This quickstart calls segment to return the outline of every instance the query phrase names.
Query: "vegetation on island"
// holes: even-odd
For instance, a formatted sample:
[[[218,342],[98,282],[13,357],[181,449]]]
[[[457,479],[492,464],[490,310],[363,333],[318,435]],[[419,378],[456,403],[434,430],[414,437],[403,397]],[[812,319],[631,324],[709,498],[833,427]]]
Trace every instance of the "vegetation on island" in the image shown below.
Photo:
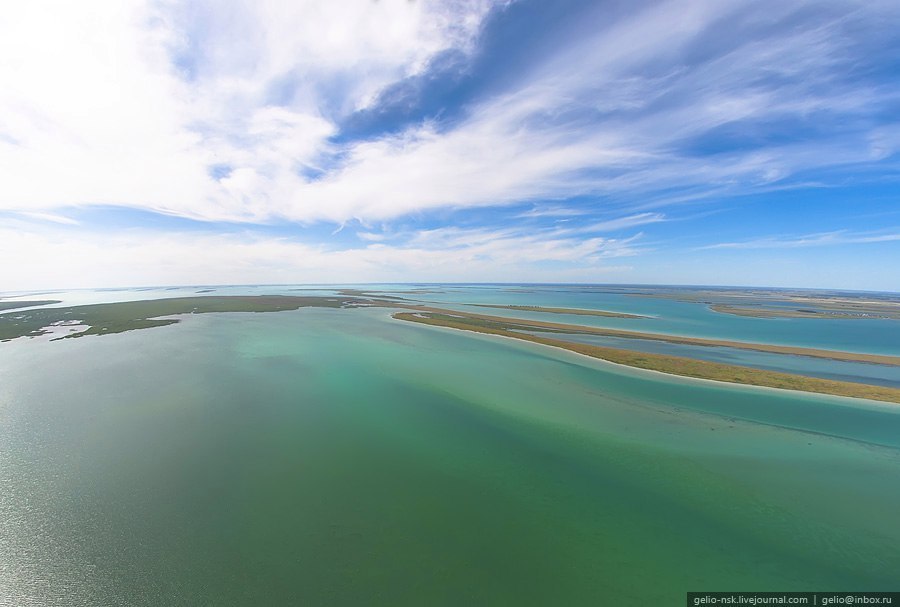
[[[265,295],[261,296],[206,296],[109,303],[31,310],[14,313],[0,314],[0,342],[24,336],[36,336],[48,333],[46,327],[77,321],[90,327],[83,331],[62,336],[56,339],[119,333],[132,330],[164,326],[177,323],[179,319],[162,317],[185,314],[197,314],[219,312],[270,312],[297,309],[303,307],[340,307],[348,303],[341,298],[329,297]]]
[[[659,292],[630,292],[630,296],[662,299],[705,304],[714,312],[750,317],[769,318],[863,319],[887,319],[900,320],[900,299],[894,294],[885,293],[843,292],[828,292],[780,289],[698,289],[675,288]]]
[[[12,311],[0,314],[0,340],[5,341],[20,337],[48,334],[50,327],[64,325],[87,325],[86,329],[54,338],[63,339],[94,335],[105,335],[178,323],[178,315],[223,312],[275,312],[310,307],[342,308],[379,306],[397,310],[392,317],[400,320],[506,337],[559,348],[615,363],[682,376],[900,403],[900,388],[831,380],[669,355],[567,341],[563,336],[577,334],[663,341],[671,343],[712,347],[721,346],[765,352],[900,366],[900,357],[711,339],[613,329],[463,312],[408,303],[399,298],[381,296],[371,292],[347,289],[339,292],[339,297],[274,295],[240,296],[199,296]],[[559,313],[573,313],[570,309],[541,308],[534,306],[484,306],[533,311],[567,310]],[[51,300],[17,302],[21,307],[57,303]]]
[[[851,362],[860,362],[896,366],[900,366],[900,356],[850,352],[780,345],[694,337],[587,326],[472,313],[425,306],[397,306],[409,309],[438,314],[446,314],[465,319],[467,323],[474,325],[497,326],[508,329],[520,331],[591,335],[610,337],[652,340],[676,344],[712,347],[726,347],[745,350],[812,357]]]
[[[555,347],[611,362],[654,371],[702,379],[793,390],[900,403],[900,389],[866,384],[823,379],[687,358],[572,342],[510,330],[515,324],[506,325],[482,319],[428,312],[400,312],[393,315],[396,319],[424,324],[506,337],[533,343]]]
[[[550,307],[523,305],[506,305],[484,304],[470,304],[479,307],[534,312],[558,314],[578,315],[621,318],[636,319],[649,317],[640,315],[591,309]]]
[[[882,308],[830,309],[826,308],[780,308],[739,306],[724,304],[711,304],[710,309],[716,312],[741,316],[761,318],[802,318],[825,319],[900,319],[900,309],[893,310]]]

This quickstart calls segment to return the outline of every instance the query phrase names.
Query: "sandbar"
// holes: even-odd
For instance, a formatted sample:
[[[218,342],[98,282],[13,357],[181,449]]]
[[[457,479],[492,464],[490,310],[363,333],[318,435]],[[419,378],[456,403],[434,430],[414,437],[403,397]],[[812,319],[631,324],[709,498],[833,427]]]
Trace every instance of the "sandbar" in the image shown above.
[[[900,389],[859,383],[838,381],[686,358],[571,342],[532,334],[515,332],[497,323],[493,325],[474,319],[435,313],[409,312],[398,312],[392,316],[400,320],[512,338],[559,348],[615,363],[677,375],[733,383],[768,387],[875,400],[900,404]]]
[[[392,306],[438,314],[444,314],[466,319],[469,324],[485,324],[508,330],[543,331],[553,333],[570,333],[653,340],[677,344],[708,346],[720,346],[755,351],[804,356],[851,362],[861,362],[894,366],[900,366],[900,356],[840,351],[801,347],[683,336],[568,324],[480,314],[423,306],[403,306],[398,303]]]
[[[544,307],[542,306],[517,305],[477,304],[469,304],[478,307],[501,309],[558,314],[580,315],[606,317],[637,319],[642,318],[649,318],[646,316],[601,310],[574,308]]]

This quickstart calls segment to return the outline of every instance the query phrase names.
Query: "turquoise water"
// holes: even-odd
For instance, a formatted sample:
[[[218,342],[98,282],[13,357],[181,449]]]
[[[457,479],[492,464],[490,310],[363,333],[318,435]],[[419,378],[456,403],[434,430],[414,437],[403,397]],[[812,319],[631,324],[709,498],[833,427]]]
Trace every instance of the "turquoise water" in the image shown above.
[[[654,340],[623,338],[584,334],[553,333],[552,337],[568,341],[668,355],[685,357],[727,364],[732,364],[834,380],[855,382],[892,387],[900,387],[900,367],[880,364],[841,361],[802,356],[753,351],[721,346],[712,347],[670,343]],[[547,337],[547,333],[531,332],[533,334]]]
[[[897,590],[900,536],[900,415],[895,405],[687,380],[618,367],[551,348],[394,321],[386,310],[303,309],[292,313],[191,315],[177,325],[110,336],[58,341],[16,340],[0,347],[0,605],[470,605],[681,604],[686,590]]]
[[[645,319],[624,319],[553,314],[552,319],[559,322],[701,337],[883,354],[896,354],[900,348],[900,322],[893,320],[869,319],[778,319],[745,317],[714,312],[704,303],[684,302],[671,299],[642,297],[597,287],[593,288],[532,286],[522,289],[506,287],[444,288],[444,293],[416,295],[420,299],[436,302],[444,302],[511,305],[534,305],[552,307],[596,309],[650,316]],[[547,314],[490,309],[489,314],[548,320]],[[661,290],[665,294],[673,291]]]
[[[666,298],[651,298],[632,295],[639,290],[627,287],[573,287],[538,285],[517,286],[501,285],[345,285],[339,288],[351,288],[400,295],[419,302],[484,313],[567,323],[660,333],[880,354],[897,354],[900,349],[900,321],[869,319],[780,319],[744,317],[713,312],[703,303],[684,302]],[[57,306],[203,295],[244,295],[267,294],[304,295],[335,295],[336,287],[332,285],[263,285],[259,286],[206,286],[62,291],[41,293],[39,298],[54,298],[64,300]],[[644,319],[628,319],[565,315],[470,307],[465,304],[525,305],[606,310],[649,316]],[[678,295],[679,289],[662,288],[658,293]]]

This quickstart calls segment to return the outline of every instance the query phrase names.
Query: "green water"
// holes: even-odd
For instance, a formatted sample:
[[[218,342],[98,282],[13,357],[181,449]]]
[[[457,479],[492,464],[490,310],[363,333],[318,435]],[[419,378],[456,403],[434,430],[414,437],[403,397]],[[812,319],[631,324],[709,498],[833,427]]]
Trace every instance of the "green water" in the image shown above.
[[[712,347],[672,343],[662,341],[583,334],[568,334],[556,333],[555,337],[569,341],[632,350],[678,356],[802,375],[891,387],[900,387],[900,366],[895,366],[869,363],[840,361],[787,354],[752,351],[720,346]],[[542,332],[529,332],[540,336]]]
[[[17,340],[0,347],[0,605],[483,605],[682,604],[687,590],[898,590],[900,563],[900,416],[892,405],[698,382],[624,369],[539,346],[392,321],[384,310],[305,310],[278,313],[202,315],[172,326],[105,337],[47,342]]]

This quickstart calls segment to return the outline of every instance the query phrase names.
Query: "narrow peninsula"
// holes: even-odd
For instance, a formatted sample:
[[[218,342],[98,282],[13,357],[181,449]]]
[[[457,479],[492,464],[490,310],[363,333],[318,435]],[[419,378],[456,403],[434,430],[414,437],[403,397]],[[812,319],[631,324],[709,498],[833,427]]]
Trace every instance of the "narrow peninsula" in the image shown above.
[[[676,375],[711,380],[875,400],[896,403],[900,403],[900,389],[891,387],[832,380],[682,357],[580,343],[517,331],[516,328],[529,327],[517,319],[491,319],[474,315],[466,316],[453,312],[449,314],[432,312],[399,312],[392,315],[395,319],[423,324],[505,337],[559,348],[619,364]],[[863,354],[834,352],[832,358],[843,356],[842,360],[857,360],[861,357],[871,358]],[[885,360],[884,364],[900,364],[900,357],[877,357]],[[747,344],[757,349],[778,347],[759,344]],[[795,348],[796,352],[810,349]]]
[[[543,313],[591,316],[634,319],[647,318],[647,316],[601,310],[576,308],[545,307],[541,306],[519,305],[476,304],[470,304],[477,307],[490,308]]]
[[[84,330],[63,335],[53,340],[112,334],[175,324],[179,315],[230,312],[274,312],[294,310],[306,307],[331,308],[381,307],[390,309],[397,320],[506,337],[564,349],[614,363],[688,377],[795,390],[900,403],[900,388],[820,378],[670,355],[567,341],[566,335],[578,334],[662,341],[671,343],[713,347],[720,346],[764,352],[895,366],[900,366],[900,357],[894,356],[710,339],[586,326],[464,312],[409,303],[400,298],[380,296],[374,293],[347,289],[334,296],[297,296],[275,295],[238,296],[199,296],[10,311],[0,314],[0,341],[46,334],[55,326],[87,325]],[[535,306],[486,306],[533,311],[549,311]],[[47,302],[23,301],[17,303],[32,306]],[[553,313],[572,313],[571,309],[548,309],[566,311]]]

